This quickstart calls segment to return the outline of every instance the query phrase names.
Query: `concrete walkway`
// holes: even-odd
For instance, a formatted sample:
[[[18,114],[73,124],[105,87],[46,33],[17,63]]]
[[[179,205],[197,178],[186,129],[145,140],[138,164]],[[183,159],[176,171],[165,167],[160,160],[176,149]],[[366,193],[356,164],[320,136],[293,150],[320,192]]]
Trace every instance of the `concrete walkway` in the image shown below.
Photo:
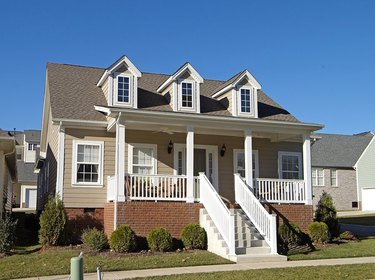
[[[236,271],[256,269],[275,268],[300,267],[307,266],[330,266],[354,264],[375,263],[375,257],[363,257],[359,258],[350,258],[330,259],[310,260],[279,262],[250,263],[246,264],[231,264],[221,265],[199,266],[186,267],[153,269],[124,271],[110,272],[103,272],[103,280],[116,279],[129,279],[139,277],[161,276],[181,274],[198,273],[207,273],[231,271]],[[69,275],[61,275],[57,276],[50,276],[29,278],[25,278],[22,280],[57,280],[68,279]],[[97,279],[96,273],[89,273],[84,275],[84,279],[89,280],[93,280]]]
[[[337,217],[350,217],[359,216],[375,214],[375,211],[340,211],[338,212],[337,213]]]

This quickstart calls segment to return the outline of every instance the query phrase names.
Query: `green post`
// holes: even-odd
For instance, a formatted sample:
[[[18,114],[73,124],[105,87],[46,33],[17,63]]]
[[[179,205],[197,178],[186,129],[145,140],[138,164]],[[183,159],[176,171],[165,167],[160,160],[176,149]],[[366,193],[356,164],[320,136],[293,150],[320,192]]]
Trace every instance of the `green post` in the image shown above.
[[[70,279],[73,280],[83,280],[83,259],[80,255],[79,257],[75,257],[71,258],[71,268]]]

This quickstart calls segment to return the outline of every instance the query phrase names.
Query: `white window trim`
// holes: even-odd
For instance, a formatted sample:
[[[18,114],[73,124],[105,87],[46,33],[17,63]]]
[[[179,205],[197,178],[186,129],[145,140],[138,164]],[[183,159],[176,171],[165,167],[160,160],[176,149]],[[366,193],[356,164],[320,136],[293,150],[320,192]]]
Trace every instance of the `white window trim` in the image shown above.
[[[128,166],[129,174],[134,174],[133,171],[133,152],[134,148],[149,148],[153,149],[153,169],[151,175],[155,175],[158,174],[158,170],[157,149],[157,145],[155,144],[134,143],[133,143],[129,143],[128,146]]]
[[[322,168],[317,168],[315,167],[311,169],[312,175],[312,185],[315,187],[323,187],[325,186],[325,182],[324,169]],[[323,173],[323,177],[322,177],[323,179],[322,184],[319,185],[319,182],[318,177],[319,179],[318,172],[320,169]],[[314,182],[314,172],[315,170],[316,179]]]
[[[333,168],[331,169],[330,170],[330,183],[331,187],[338,187],[338,170]],[[332,185],[332,171],[335,170],[336,172],[336,184],[334,185]]]
[[[196,82],[195,80],[187,79],[180,79],[179,78],[177,88],[178,86],[178,110],[184,111],[188,111],[195,112],[196,110],[197,103],[196,101],[197,97]],[[182,83],[191,83],[192,85],[192,107],[183,107],[182,104]]]
[[[72,186],[75,187],[95,187],[99,188],[103,187],[104,157],[103,158],[104,150],[104,141],[99,141],[79,140],[73,140],[72,162]],[[77,182],[77,150],[78,152],[77,146],[79,145],[99,145],[99,156],[98,181],[97,183],[91,182],[93,183],[87,182]]]
[[[255,117],[255,103],[254,92],[254,88],[249,86],[238,86],[236,91],[237,99],[237,115],[242,116],[246,116]],[[242,89],[246,89],[250,90],[250,112],[242,112],[241,109],[241,91]]]
[[[237,165],[238,163],[237,157],[239,153],[244,153],[244,149],[233,149],[233,170],[236,174],[236,171],[238,167]],[[258,150],[253,150],[252,153],[254,155],[255,159],[255,176],[253,179],[259,178],[259,154]]]
[[[302,168],[303,170],[302,161],[302,156],[301,152],[295,152],[283,151],[279,151],[278,154],[278,170],[280,180],[282,177],[282,156],[298,156],[299,174],[299,179],[302,179]]]
[[[127,106],[132,106],[133,98],[133,91],[134,93],[133,86],[133,76],[128,74],[120,73],[115,73],[114,75],[113,82],[114,80],[113,93],[113,103],[114,105]],[[129,102],[119,102],[118,99],[118,77],[125,77],[129,78]]]

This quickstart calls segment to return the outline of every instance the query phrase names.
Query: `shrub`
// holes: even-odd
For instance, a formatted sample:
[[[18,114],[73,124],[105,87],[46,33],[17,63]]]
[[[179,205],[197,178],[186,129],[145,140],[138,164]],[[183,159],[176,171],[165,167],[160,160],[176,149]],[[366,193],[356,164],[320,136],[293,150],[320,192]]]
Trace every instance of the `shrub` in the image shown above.
[[[337,213],[331,195],[325,192],[323,192],[317,206],[317,208],[315,212],[315,221],[319,222],[323,222],[328,226],[330,235],[333,238],[338,236],[339,234],[339,226],[338,222]]]
[[[134,251],[136,248],[136,237],[135,233],[131,227],[127,225],[121,225],[113,232],[112,232],[109,243],[110,244],[110,248],[116,252],[122,253]]]
[[[308,233],[312,241],[316,243],[326,243],[329,239],[330,238],[328,226],[323,222],[312,222],[308,227]]]
[[[4,219],[0,219],[0,253],[4,253],[5,254],[9,253],[14,243],[14,239],[17,222],[12,219],[9,215],[6,215]]]
[[[152,229],[148,235],[147,237],[147,241],[149,246],[152,251],[158,251],[163,252],[172,250],[173,246],[173,242],[171,234],[163,228],[159,227],[155,227],[157,228]]]
[[[92,250],[95,251],[99,252],[105,249],[108,245],[108,241],[106,236],[103,231],[99,230],[95,228],[88,228],[83,231],[81,239],[84,244],[85,245]]]
[[[64,209],[64,205],[61,199],[57,198],[50,197],[47,202],[43,211],[40,217],[39,223],[40,223],[39,237],[39,241],[42,246],[51,246],[57,245],[61,238],[67,221],[67,217],[66,213]]]
[[[207,238],[206,231],[197,224],[190,224],[186,226],[182,230],[181,234],[181,238],[184,245],[186,249],[206,249],[207,247]]]
[[[358,237],[350,231],[344,231],[346,232],[342,232],[339,236],[340,239],[342,240],[355,241],[359,241]]]
[[[279,226],[278,231],[280,240],[286,245],[288,246],[293,245],[298,245],[304,242],[304,235],[300,228],[296,224],[292,222],[287,222],[289,223],[284,223]]]

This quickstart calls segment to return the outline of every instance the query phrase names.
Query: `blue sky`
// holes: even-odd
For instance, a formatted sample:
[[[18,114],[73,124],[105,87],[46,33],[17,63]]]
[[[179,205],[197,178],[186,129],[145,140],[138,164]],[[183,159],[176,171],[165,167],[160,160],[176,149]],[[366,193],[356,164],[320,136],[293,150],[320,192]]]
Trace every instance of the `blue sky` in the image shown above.
[[[103,67],[107,67],[125,53],[142,72],[171,73],[188,60],[204,78],[225,80],[246,68],[257,78],[266,93],[302,121],[325,124],[324,132],[350,134],[366,131],[375,131],[374,97],[375,59],[375,1],[368,0],[356,1],[337,0],[333,1],[268,0],[250,1],[173,1],[169,0],[157,1],[67,1],[2,1],[0,12],[0,71],[1,93],[0,129],[39,129],[41,125],[46,62],[53,62]]]

